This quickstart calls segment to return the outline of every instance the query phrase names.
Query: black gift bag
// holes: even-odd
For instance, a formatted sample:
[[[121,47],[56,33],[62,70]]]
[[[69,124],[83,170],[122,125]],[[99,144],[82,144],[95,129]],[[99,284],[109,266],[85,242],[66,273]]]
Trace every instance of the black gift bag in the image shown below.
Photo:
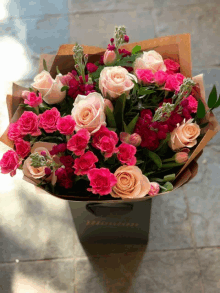
[[[79,240],[83,243],[89,243],[93,244],[97,243],[138,244],[147,244],[148,240],[150,221],[152,199],[143,201],[127,202],[114,203],[96,202],[78,202],[69,200],[69,204],[75,226],[78,234]]]

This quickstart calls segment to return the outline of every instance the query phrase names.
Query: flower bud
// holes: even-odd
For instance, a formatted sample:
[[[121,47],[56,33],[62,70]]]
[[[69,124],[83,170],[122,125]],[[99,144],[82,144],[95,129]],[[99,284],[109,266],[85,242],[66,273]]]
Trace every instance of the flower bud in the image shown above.
[[[124,42],[128,43],[129,42],[129,38],[126,34],[124,37]]]
[[[106,107],[108,107],[113,113],[114,108],[112,102],[108,99],[104,99],[104,111],[106,115]]]
[[[148,193],[149,196],[155,196],[159,193],[160,189],[160,187],[158,183],[156,182],[151,182],[150,185],[151,185],[150,190]]]
[[[106,50],[106,52],[105,52],[103,61],[105,65],[110,65],[114,64],[114,61],[115,63],[117,57],[115,52],[113,51]]]
[[[48,167],[46,167],[45,169],[45,173],[48,177],[51,173],[51,169]]]
[[[134,146],[137,147],[140,145],[142,140],[140,135],[136,133],[134,133],[130,136],[129,141],[129,143]]]
[[[46,151],[41,151],[41,155],[45,157],[47,156],[47,155]]]
[[[187,161],[188,159],[188,153],[184,152],[179,152],[175,154],[175,162],[178,163],[183,163]]]
[[[113,45],[114,42],[114,38],[111,38],[110,41]]]
[[[130,144],[129,143],[129,140],[131,135],[130,134],[125,132],[121,132],[120,134],[120,138],[121,142],[126,143]]]

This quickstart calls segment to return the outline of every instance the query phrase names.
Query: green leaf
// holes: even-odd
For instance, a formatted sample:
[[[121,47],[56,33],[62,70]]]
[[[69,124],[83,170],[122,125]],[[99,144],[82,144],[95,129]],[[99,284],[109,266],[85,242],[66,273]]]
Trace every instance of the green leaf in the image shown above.
[[[140,165],[141,164],[145,162],[141,160],[137,160],[136,165]]]
[[[20,104],[18,105],[25,109],[25,111],[31,111],[35,113],[36,114],[38,114],[35,108],[32,107],[27,104]]]
[[[217,99],[217,93],[216,86],[214,85],[209,95],[208,102],[208,104],[207,102],[209,108],[213,108],[216,103]]]
[[[165,169],[168,168],[172,168],[184,165],[186,163],[166,163],[168,164],[163,164],[161,168]]]
[[[208,122],[202,124],[198,126],[200,126],[200,128],[204,128],[210,123]]]
[[[147,95],[151,94],[155,92],[154,90],[149,90],[149,89],[145,87],[141,87],[138,92],[139,95]]]
[[[127,95],[123,94],[116,100],[116,102],[114,110],[114,114],[117,127],[119,131],[122,131],[123,127],[124,115],[124,110],[126,102],[126,96]]]
[[[198,114],[196,114],[199,119],[200,117],[200,119],[205,117],[206,114],[205,107],[202,101],[200,99],[198,103],[197,113]]]
[[[30,93],[31,92],[34,92],[34,89],[33,88],[29,88]]]
[[[139,114],[137,114],[128,125],[127,127],[129,132],[128,133],[132,134],[134,130],[136,124],[139,117]]]
[[[136,45],[132,50],[132,54],[135,54],[141,51],[141,46],[140,45]]]
[[[219,97],[216,103],[213,108],[216,108],[220,106],[220,94]]]
[[[56,66],[56,67],[57,74],[61,74],[60,73],[58,66]]]
[[[175,179],[175,173],[174,173],[172,174],[171,174],[164,176],[164,180],[163,178],[164,182],[169,181],[174,181]]]
[[[47,64],[46,65],[46,61],[47,60],[43,59],[43,66],[45,71],[48,71]]]
[[[61,89],[61,92],[66,91],[70,88],[69,87],[65,85],[65,87],[64,85]]]
[[[112,128],[116,128],[116,124],[114,115],[113,113],[108,106],[107,106],[105,110],[106,110],[107,125]]]
[[[158,151],[162,148],[163,148],[166,143],[170,140],[170,135],[171,137],[170,133],[168,133],[166,138],[160,142],[160,144],[156,151]]]
[[[126,124],[124,123],[126,122],[123,122],[124,130],[126,133],[130,133],[128,128]]]
[[[167,191],[172,191],[173,190],[173,186],[171,182],[167,182],[163,185],[164,189],[165,187]]]
[[[160,158],[157,154],[153,152],[148,150],[148,155],[154,162],[158,167],[159,168],[163,167],[162,166],[162,162]]]

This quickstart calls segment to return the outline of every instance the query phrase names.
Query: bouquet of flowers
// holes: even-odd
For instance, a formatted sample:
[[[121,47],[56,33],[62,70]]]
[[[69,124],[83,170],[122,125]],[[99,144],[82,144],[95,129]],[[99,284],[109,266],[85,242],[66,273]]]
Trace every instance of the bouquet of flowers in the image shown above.
[[[161,38],[128,45],[129,39],[124,26],[115,27],[114,37],[110,41],[106,51],[95,47],[65,45],[61,47],[49,73],[45,59],[43,62],[44,70],[35,77],[30,89],[14,91],[13,96],[8,98],[9,111],[11,122],[1,140],[13,148],[5,153],[0,161],[1,173],[14,176],[17,169],[23,169],[24,179],[53,194],[61,197],[80,200],[147,199],[162,193],[171,191],[186,182],[196,174],[196,160],[207,143],[217,132],[219,128],[212,111],[220,105],[215,85],[210,94],[207,105],[205,101],[202,76],[191,78],[191,68],[189,35],[184,35]],[[73,56],[69,52],[69,46],[73,47]]]

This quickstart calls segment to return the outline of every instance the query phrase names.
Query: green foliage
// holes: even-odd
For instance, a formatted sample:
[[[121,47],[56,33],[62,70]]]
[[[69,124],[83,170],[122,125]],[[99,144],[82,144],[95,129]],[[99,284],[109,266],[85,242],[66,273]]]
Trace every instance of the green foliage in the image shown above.
[[[206,114],[205,107],[202,101],[200,99],[198,103],[197,113],[196,114],[197,118],[201,118],[200,119],[204,118]]]
[[[173,186],[171,182],[166,182],[163,186],[164,189],[165,187],[166,191],[172,191],[173,190]]]
[[[61,92],[69,90],[69,87],[65,85],[66,86],[64,86],[61,88]]]
[[[116,128],[116,123],[115,118],[113,113],[109,108],[107,105],[106,109],[107,125],[112,128]]]
[[[43,67],[45,71],[48,71],[47,64],[46,65],[46,61],[47,60],[43,59]]]
[[[136,59],[136,55],[130,55],[132,56],[128,56],[123,58],[119,60],[114,64],[117,66],[132,66],[132,64],[135,60]]]
[[[209,108],[213,108],[216,103],[217,99],[217,93],[216,86],[214,85],[209,95],[208,102],[208,104],[207,102]]]
[[[139,95],[149,95],[156,92],[155,91],[155,90],[150,89],[147,87],[141,87],[138,92]]]
[[[126,95],[124,94],[122,94],[117,100],[115,105],[114,112],[115,119],[118,130],[121,131],[123,130],[124,116],[124,112],[126,100]]]
[[[140,45],[136,45],[132,50],[132,53],[133,55],[139,53],[141,50],[141,46]]]
[[[163,180],[165,181],[163,182],[170,181],[174,181],[175,179],[175,173],[172,174],[166,175],[165,175]]]
[[[128,125],[127,127],[128,129],[128,133],[132,134],[134,130],[136,124],[139,117],[139,112],[131,121]]]
[[[100,65],[102,66],[99,66],[97,70],[91,74],[93,80],[95,80],[99,79],[101,71],[103,70],[105,66],[104,65]]]
[[[57,74],[61,74],[60,73],[58,66],[56,66],[56,67]]]
[[[161,168],[162,166],[162,162],[160,158],[157,154],[153,152],[148,150],[147,152],[149,157],[150,157],[152,161],[156,164],[158,168]]]
[[[35,108],[32,107],[27,104],[19,104],[20,107],[21,105],[22,109],[23,107],[25,111],[31,111],[35,113],[36,114],[38,114]]]
[[[68,115],[70,115],[73,107],[73,102],[74,102],[72,98],[70,96],[66,96],[64,100],[60,103],[56,105],[61,114],[62,117]]]

